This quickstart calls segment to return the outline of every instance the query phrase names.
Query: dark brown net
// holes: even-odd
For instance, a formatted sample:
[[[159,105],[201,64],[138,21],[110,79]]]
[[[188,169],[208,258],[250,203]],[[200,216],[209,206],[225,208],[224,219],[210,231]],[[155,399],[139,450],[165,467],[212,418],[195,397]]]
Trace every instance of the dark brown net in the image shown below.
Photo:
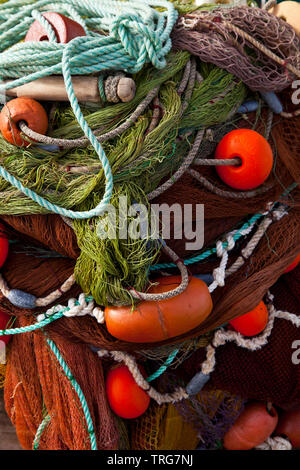
[[[292,408],[300,405],[300,370],[298,365],[292,361],[292,355],[295,351],[294,342],[299,340],[299,329],[289,321],[282,319],[275,319],[273,330],[267,344],[257,351],[253,352],[242,348],[233,343],[229,343],[217,349],[216,358],[216,367],[209,382],[209,387],[217,387],[232,393],[250,399],[269,401],[283,408]],[[293,271],[281,277],[271,290],[272,294],[275,296],[274,303],[277,309],[299,315],[300,295],[300,266]],[[180,371],[188,381],[200,368],[201,364],[205,357],[205,351],[201,349],[185,362]]]

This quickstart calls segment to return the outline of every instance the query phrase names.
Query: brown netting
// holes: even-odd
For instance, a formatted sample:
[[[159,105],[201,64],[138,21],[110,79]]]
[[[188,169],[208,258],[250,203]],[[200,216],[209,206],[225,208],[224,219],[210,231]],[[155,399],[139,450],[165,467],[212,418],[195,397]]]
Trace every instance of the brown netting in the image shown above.
[[[300,40],[292,26],[282,19],[270,14],[265,10],[244,6],[238,6],[233,8],[217,8],[212,11],[200,11],[180,17],[172,32],[172,44],[175,49],[186,50],[192,54],[199,57],[202,61],[211,63],[230,72],[240,79],[252,90],[265,91],[279,91],[284,89],[297,77],[287,69],[287,64],[293,65],[296,69],[299,68],[299,46]],[[275,54],[281,62],[276,64],[268,54],[268,52]],[[255,44],[252,40],[258,41]]]

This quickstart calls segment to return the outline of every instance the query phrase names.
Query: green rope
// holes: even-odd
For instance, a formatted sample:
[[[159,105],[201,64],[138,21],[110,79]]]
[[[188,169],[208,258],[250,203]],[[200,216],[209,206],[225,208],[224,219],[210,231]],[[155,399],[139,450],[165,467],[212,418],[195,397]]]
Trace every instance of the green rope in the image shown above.
[[[57,360],[64,372],[67,378],[68,378],[77,394],[80,401],[87,425],[87,429],[89,434],[91,446],[91,450],[97,450],[97,446],[96,439],[93,422],[91,416],[85,397],[78,383],[72,374],[68,366],[62,356],[60,352],[54,342],[50,338],[45,338],[48,344],[55,356]]]
[[[46,426],[47,426],[51,419],[50,415],[47,415],[40,424],[37,430],[33,443],[33,450],[38,450],[41,436]]]

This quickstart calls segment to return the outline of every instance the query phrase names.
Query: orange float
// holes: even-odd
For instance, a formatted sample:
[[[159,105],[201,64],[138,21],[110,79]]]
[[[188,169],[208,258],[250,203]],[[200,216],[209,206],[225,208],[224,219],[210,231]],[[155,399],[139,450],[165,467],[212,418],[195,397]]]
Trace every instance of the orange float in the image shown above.
[[[224,183],[233,188],[241,190],[248,190],[256,188],[262,184],[269,176],[273,165],[273,155],[271,147],[265,138],[255,131],[247,129],[237,129],[228,133],[220,142],[217,147],[215,154],[215,159],[232,159],[237,157],[241,160],[241,164],[237,166],[232,165],[228,166],[224,165],[216,167],[216,171]]]
[[[191,277],[188,285],[185,291],[178,295],[169,299],[158,301],[143,301],[134,308],[131,306],[109,307],[105,307],[105,319],[107,329],[112,336],[124,341],[138,343],[147,343],[158,342],[181,335],[193,329],[201,324],[211,312],[213,306],[211,297],[207,285],[201,280],[195,277]],[[157,279],[158,285],[153,286],[149,289],[149,293],[160,293],[175,289],[181,283],[181,276],[171,276]]]
[[[109,404],[114,413],[122,418],[129,419],[133,419],[142,415],[147,409],[150,403],[150,398],[146,392],[138,386],[127,366],[122,365],[108,371],[106,381],[106,391]],[[144,374],[143,368],[139,367],[141,371]]]
[[[56,38],[59,43],[67,43],[73,39],[79,36],[87,36],[83,28],[80,24],[69,18],[61,14],[54,12],[47,12],[42,15],[48,22],[52,27],[55,33]],[[47,32],[38,20],[35,20],[29,29],[25,38],[25,41],[33,41],[38,42],[48,40],[49,42],[49,38]]]
[[[24,121],[30,129],[41,134],[45,134],[48,127],[48,118],[45,110],[42,105],[33,99],[26,97],[21,97],[14,99],[5,104],[0,114],[0,129],[3,136],[8,142],[14,145],[26,147],[31,144],[22,137],[18,124],[20,121]]]
[[[240,333],[245,336],[254,336],[262,332],[265,328],[268,322],[268,311],[266,306],[262,300],[256,308],[245,314],[230,321],[229,323],[234,329]]]
[[[250,450],[261,444],[272,434],[276,427],[278,420],[278,414],[273,406],[269,412],[267,409],[266,404],[256,402],[245,406],[244,410],[226,434],[225,433],[223,444],[224,448],[228,450]]]

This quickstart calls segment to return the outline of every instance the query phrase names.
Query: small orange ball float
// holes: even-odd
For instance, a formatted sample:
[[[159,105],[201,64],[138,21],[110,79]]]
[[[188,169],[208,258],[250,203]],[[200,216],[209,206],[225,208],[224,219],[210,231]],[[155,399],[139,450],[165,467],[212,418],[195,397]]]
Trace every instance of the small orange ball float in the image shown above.
[[[8,325],[11,319],[11,316],[7,315],[7,314],[0,310],[0,330],[4,330],[8,328]],[[10,340],[12,335],[2,335],[4,336],[0,336],[0,341],[3,341],[7,345]]]
[[[138,386],[127,366],[122,365],[108,371],[106,381],[106,391],[109,404],[113,412],[122,418],[127,419],[133,419],[142,415],[147,409],[150,403],[150,398],[146,392]],[[144,376],[145,375],[143,369],[139,367]]]
[[[267,409],[266,404],[257,402],[245,406],[244,410],[226,434],[225,433],[223,444],[224,448],[228,450],[249,450],[254,448],[262,443],[272,434],[276,427],[278,422],[278,414],[273,406],[269,412]]]
[[[279,422],[277,427],[275,431],[275,436],[286,436],[289,440],[294,448],[300,448],[300,408],[298,409],[285,411],[279,418]]]
[[[0,268],[3,266],[7,258],[9,249],[9,242],[7,237],[5,233],[5,228],[1,223],[0,225]]]
[[[240,333],[245,336],[254,336],[262,332],[265,328],[268,322],[268,311],[266,306],[262,300],[256,308],[245,314],[230,321],[229,323],[234,329]]]
[[[300,262],[300,252],[299,254],[291,264],[291,265],[288,266],[284,272],[284,274],[285,274],[291,271],[297,267]]]
[[[237,166],[232,165],[228,166],[224,165],[216,167],[216,171],[223,182],[234,189],[243,190],[248,190],[256,188],[262,184],[267,179],[271,172],[273,164],[273,155],[271,147],[265,138],[255,131],[247,129],[238,129],[230,132],[221,140],[217,147],[215,154],[215,159],[232,159],[237,157],[241,160],[241,164]]]
[[[193,329],[202,323],[210,313],[213,306],[211,297],[207,285],[201,280],[195,277],[191,277],[188,285],[185,291],[175,297],[159,301],[142,301],[133,310],[132,306],[108,307],[105,308],[105,319],[107,329],[112,336],[124,341],[138,343],[145,343],[158,342],[181,335]],[[170,276],[157,279],[158,285],[152,286],[149,290],[150,293],[160,293],[175,289],[181,282],[181,276]]]
[[[24,121],[30,129],[41,134],[45,134],[48,127],[48,118],[45,110],[42,105],[33,99],[26,97],[21,97],[14,99],[5,104],[0,114],[0,129],[3,136],[8,142],[14,145],[26,147],[31,144],[21,136],[21,131],[18,126],[19,121]]]
[[[47,12],[42,15],[48,22],[52,27],[55,33],[57,41],[60,43],[67,43],[76,37],[81,36],[87,36],[83,28],[80,24],[65,16],[61,14],[54,12]],[[32,41],[37,42],[50,40],[49,39],[47,32],[38,20],[35,20],[29,29],[25,38],[25,41]]]

